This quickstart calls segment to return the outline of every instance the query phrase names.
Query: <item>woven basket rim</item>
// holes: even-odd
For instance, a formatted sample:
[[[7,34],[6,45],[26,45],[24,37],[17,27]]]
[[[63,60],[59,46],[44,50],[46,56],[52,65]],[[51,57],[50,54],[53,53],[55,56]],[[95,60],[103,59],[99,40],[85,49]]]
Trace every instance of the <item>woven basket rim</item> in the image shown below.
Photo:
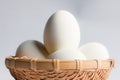
[[[88,60],[67,60],[51,59],[45,59],[31,58],[25,57],[27,56],[21,57],[10,56],[5,59],[5,64],[8,69],[17,69],[32,70],[78,70],[78,69],[82,71],[88,70],[95,71],[93,70],[104,69],[112,69],[110,68],[114,67],[114,59],[108,59],[104,60],[100,59]]]

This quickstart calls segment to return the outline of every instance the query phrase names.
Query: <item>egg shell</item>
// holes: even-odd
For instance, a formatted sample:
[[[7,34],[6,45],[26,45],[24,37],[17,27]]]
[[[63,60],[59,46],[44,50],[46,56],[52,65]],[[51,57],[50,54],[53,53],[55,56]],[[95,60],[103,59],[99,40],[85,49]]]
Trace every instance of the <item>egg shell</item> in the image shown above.
[[[59,50],[55,52],[54,52],[48,56],[50,60],[51,59],[58,59],[69,60],[73,60],[77,59],[82,60],[86,60],[86,58],[83,53],[78,50]]]
[[[92,43],[88,43],[80,47],[80,50],[83,54],[84,52],[84,56],[85,55],[87,59],[109,59],[109,54],[107,49],[103,44],[96,42],[90,42]]]
[[[38,41],[34,40],[26,40],[28,41],[23,41],[25,42],[21,43],[16,52],[16,56],[19,57],[26,56],[32,58],[36,58],[45,59],[46,58],[48,53],[46,49],[42,43]]]
[[[51,53],[57,50],[64,49],[74,49],[78,48],[80,40],[80,32],[79,25],[77,21],[74,16],[70,13],[64,10],[61,10],[56,12],[48,19],[44,32],[44,42],[45,46],[49,53]]]

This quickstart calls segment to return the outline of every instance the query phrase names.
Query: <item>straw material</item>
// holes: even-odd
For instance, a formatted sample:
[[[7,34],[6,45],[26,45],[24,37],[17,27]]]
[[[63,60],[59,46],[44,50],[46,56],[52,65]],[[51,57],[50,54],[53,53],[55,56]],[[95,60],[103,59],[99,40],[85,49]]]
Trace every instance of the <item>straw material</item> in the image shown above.
[[[110,72],[114,65],[114,60],[110,59],[106,60],[62,60],[50,59],[46,59],[42,60],[37,58],[19,57],[16,57],[12,56],[7,58],[6,58],[5,62],[6,66],[10,71],[11,75],[17,80],[106,80],[109,75]]]

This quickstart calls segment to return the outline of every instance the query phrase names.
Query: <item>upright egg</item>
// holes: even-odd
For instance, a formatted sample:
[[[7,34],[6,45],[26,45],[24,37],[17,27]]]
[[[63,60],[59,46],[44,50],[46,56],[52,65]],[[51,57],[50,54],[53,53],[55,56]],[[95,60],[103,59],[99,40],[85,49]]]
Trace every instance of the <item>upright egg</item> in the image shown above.
[[[67,11],[61,10],[56,12],[48,19],[44,32],[44,42],[45,46],[49,53],[51,53],[57,50],[62,49],[73,49],[78,48],[80,40],[80,32],[79,25],[77,21],[73,15]]]
[[[83,53],[78,50],[79,49],[75,49],[71,50],[72,49],[68,50],[70,49],[64,49],[62,50],[58,50],[49,55],[48,58],[53,59],[57,59],[70,60],[78,59],[81,60],[86,60],[86,58]]]
[[[36,58],[45,59],[46,58],[48,53],[46,49],[42,43],[38,41],[34,40],[26,40],[28,41],[23,41],[25,42],[21,43],[16,52],[16,56],[19,57],[26,56],[32,58]]]
[[[109,54],[107,49],[103,44],[95,42],[91,42],[93,43],[88,43],[80,47],[80,50],[83,54],[84,52],[84,54],[87,58],[88,59],[109,59]]]

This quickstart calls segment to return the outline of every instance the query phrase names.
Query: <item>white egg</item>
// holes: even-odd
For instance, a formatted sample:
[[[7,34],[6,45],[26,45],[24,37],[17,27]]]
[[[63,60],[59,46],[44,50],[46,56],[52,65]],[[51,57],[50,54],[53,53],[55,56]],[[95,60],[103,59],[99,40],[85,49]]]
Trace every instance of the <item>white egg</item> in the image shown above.
[[[62,49],[74,49],[78,48],[80,40],[80,32],[79,25],[77,21],[74,16],[70,13],[66,11],[62,10],[60,11],[58,11],[51,16],[47,22],[44,32],[44,40],[45,46],[49,53],[51,53],[57,50]]]
[[[18,47],[18,48],[16,52],[16,56],[20,57],[25,56],[32,58],[39,58],[43,59],[46,58],[48,53],[46,49],[43,44],[38,41],[34,40],[28,40],[24,42]]]
[[[80,51],[84,53],[84,54],[87,58],[88,59],[109,59],[109,54],[107,49],[103,44],[95,42],[91,42],[93,43],[88,43],[80,47]]]
[[[55,52],[54,52],[48,56],[50,59],[58,59],[71,60],[78,59],[82,60],[86,60],[86,58],[82,52],[81,52],[77,49],[73,50],[59,50]]]

